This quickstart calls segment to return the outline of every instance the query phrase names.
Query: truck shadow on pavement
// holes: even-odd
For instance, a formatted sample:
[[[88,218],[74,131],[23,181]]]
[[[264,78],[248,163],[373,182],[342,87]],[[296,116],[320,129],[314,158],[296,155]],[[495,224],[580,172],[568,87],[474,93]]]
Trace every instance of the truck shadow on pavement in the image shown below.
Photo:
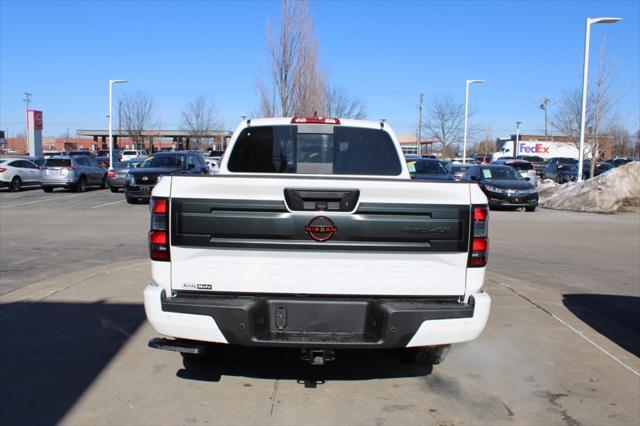
[[[334,360],[323,366],[313,366],[299,359],[300,350],[281,348],[250,348],[234,346],[228,346],[219,349],[212,355],[201,358],[183,358],[184,369],[179,370],[176,375],[184,379],[217,382],[224,376],[231,376],[264,379],[272,379],[296,381],[305,387],[312,388],[327,381],[346,381],[388,378],[421,377],[431,374],[433,366],[417,365],[404,363],[399,350],[336,350]]]
[[[16,425],[55,424],[60,422],[68,411],[145,320],[143,305],[128,304],[38,302],[14,302],[0,305],[0,425]]]
[[[564,294],[562,303],[577,317],[596,331],[611,340],[624,349],[640,358],[640,297],[604,294]]]

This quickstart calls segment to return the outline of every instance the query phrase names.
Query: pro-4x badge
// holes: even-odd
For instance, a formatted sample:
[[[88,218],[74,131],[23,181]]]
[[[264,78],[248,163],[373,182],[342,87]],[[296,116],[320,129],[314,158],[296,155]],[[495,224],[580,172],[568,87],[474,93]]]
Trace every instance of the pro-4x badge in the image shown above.
[[[333,222],[328,218],[324,216],[317,216],[311,220],[305,229],[309,236],[315,240],[321,242],[327,241],[333,237],[337,231],[337,228]]]

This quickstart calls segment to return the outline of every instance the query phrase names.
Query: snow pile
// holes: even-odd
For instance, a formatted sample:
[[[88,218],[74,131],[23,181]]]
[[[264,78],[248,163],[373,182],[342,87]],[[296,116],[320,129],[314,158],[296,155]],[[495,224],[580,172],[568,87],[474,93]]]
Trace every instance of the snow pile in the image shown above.
[[[573,182],[553,187],[545,182],[539,188],[539,202],[542,207],[553,209],[600,213],[610,213],[634,211],[640,211],[640,162],[632,162],[614,169],[594,178],[578,183]]]
[[[538,190],[539,198],[542,199],[550,196],[550,195],[561,185],[557,183],[550,179],[546,179],[540,183],[537,188]]]

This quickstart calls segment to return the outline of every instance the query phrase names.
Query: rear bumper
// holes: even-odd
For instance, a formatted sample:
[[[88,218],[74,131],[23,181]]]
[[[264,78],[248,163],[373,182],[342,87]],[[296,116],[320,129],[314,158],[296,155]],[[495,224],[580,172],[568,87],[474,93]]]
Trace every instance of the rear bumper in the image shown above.
[[[66,188],[71,188],[77,184],[77,180],[75,174],[69,173],[65,176],[55,176],[55,177],[44,175],[40,175],[40,182],[42,187],[46,187],[57,188],[61,187]]]
[[[125,178],[123,177],[109,177],[108,180],[108,184],[110,187],[114,187],[121,188],[125,186]]]
[[[63,182],[57,182],[49,181],[47,182],[41,182],[41,186],[43,187],[52,188],[71,188],[75,187],[77,183],[75,181]]]
[[[471,295],[467,304],[450,299],[391,298],[352,298],[264,296],[192,295],[181,294],[172,298],[166,298],[163,288],[151,283],[144,291],[146,317],[157,332],[171,337],[194,340],[252,346],[327,348],[386,348],[451,344],[475,339],[485,327],[489,315],[491,300],[488,294],[481,292]]]

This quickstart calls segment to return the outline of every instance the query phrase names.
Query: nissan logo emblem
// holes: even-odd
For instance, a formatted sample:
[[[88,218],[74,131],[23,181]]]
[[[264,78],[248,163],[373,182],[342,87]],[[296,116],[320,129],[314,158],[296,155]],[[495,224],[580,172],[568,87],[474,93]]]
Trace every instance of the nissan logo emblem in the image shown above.
[[[333,222],[328,218],[324,216],[317,216],[311,220],[308,224],[305,229],[309,236],[313,239],[317,241],[322,242],[326,241],[330,239],[334,236],[337,231],[337,228]]]

